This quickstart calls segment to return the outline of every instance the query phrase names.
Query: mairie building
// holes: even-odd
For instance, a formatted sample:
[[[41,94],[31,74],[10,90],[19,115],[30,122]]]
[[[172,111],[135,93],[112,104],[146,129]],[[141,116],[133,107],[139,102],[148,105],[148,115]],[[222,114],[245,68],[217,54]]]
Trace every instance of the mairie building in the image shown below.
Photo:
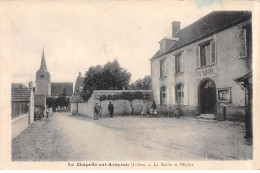
[[[180,106],[185,116],[194,116],[202,114],[208,114],[213,115],[219,120],[243,120],[245,116],[246,93],[236,82],[235,80],[252,72],[252,14],[248,11],[214,11],[184,28],[180,28],[181,23],[177,21],[172,22],[172,36],[164,38],[159,42],[160,48],[150,60],[151,64],[151,72],[153,96],[160,112],[169,112],[169,107]]]

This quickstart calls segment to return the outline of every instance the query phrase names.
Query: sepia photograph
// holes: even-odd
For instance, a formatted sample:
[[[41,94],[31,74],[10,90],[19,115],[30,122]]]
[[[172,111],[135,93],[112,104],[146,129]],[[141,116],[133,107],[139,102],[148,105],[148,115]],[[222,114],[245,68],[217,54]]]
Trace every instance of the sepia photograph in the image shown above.
[[[97,1],[82,1],[74,3],[69,1],[61,3],[49,1],[2,2],[1,21],[6,24],[0,32],[8,48],[3,51],[0,61],[8,63],[1,66],[1,75],[10,79],[1,80],[2,93],[7,94],[8,100],[1,99],[3,114],[0,128],[3,139],[1,152],[10,155],[1,162],[2,169],[38,169],[42,165],[43,170],[49,168],[58,169],[198,169],[202,164],[217,162],[215,169],[256,169],[255,160],[259,152],[257,147],[258,131],[254,134],[254,128],[258,128],[260,119],[254,119],[257,114],[253,110],[253,94],[256,80],[252,78],[256,74],[255,49],[255,19],[259,13],[253,8],[255,3],[259,6],[259,2],[242,1],[235,4],[238,8],[225,8],[226,2],[220,0],[216,1],[203,0],[201,1]],[[235,168],[231,164],[224,166],[227,161],[234,161]]]

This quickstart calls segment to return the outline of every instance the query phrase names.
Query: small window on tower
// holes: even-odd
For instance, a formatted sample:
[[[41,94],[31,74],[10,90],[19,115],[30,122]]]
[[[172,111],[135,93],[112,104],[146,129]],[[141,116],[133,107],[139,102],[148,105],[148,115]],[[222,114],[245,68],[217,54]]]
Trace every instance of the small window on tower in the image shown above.
[[[45,78],[44,77],[43,73],[42,75],[40,75],[41,78]]]

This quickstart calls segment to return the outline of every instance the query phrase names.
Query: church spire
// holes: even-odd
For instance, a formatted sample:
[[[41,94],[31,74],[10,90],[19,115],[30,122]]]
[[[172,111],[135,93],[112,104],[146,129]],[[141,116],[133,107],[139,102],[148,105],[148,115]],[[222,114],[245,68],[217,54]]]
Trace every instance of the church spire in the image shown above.
[[[44,51],[44,47],[43,50],[41,63],[40,70],[47,71],[47,66],[46,65]]]

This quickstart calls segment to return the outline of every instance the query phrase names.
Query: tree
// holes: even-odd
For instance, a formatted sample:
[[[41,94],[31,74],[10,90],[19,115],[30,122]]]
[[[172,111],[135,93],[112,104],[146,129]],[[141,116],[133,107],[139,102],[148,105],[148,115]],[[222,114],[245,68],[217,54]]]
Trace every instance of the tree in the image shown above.
[[[46,100],[46,105],[49,107],[54,107],[54,105],[55,99],[50,97],[47,97]]]
[[[151,90],[151,76],[149,75],[144,76],[146,77],[137,80],[130,85],[129,84],[129,89],[132,90]]]
[[[64,87],[62,95],[59,97],[58,98],[58,102],[60,107],[66,107],[66,111],[69,104],[69,100],[70,101],[68,97],[67,99],[67,89],[65,88]]]
[[[127,70],[122,68],[119,64],[117,60],[112,61],[114,62],[109,62],[103,66],[103,67],[99,65],[95,67],[93,67],[93,66],[89,68],[85,75],[83,91],[81,95],[84,101],[88,100],[91,96],[94,90],[122,90],[125,85],[126,88],[129,84],[130,79],[131,75]]]

